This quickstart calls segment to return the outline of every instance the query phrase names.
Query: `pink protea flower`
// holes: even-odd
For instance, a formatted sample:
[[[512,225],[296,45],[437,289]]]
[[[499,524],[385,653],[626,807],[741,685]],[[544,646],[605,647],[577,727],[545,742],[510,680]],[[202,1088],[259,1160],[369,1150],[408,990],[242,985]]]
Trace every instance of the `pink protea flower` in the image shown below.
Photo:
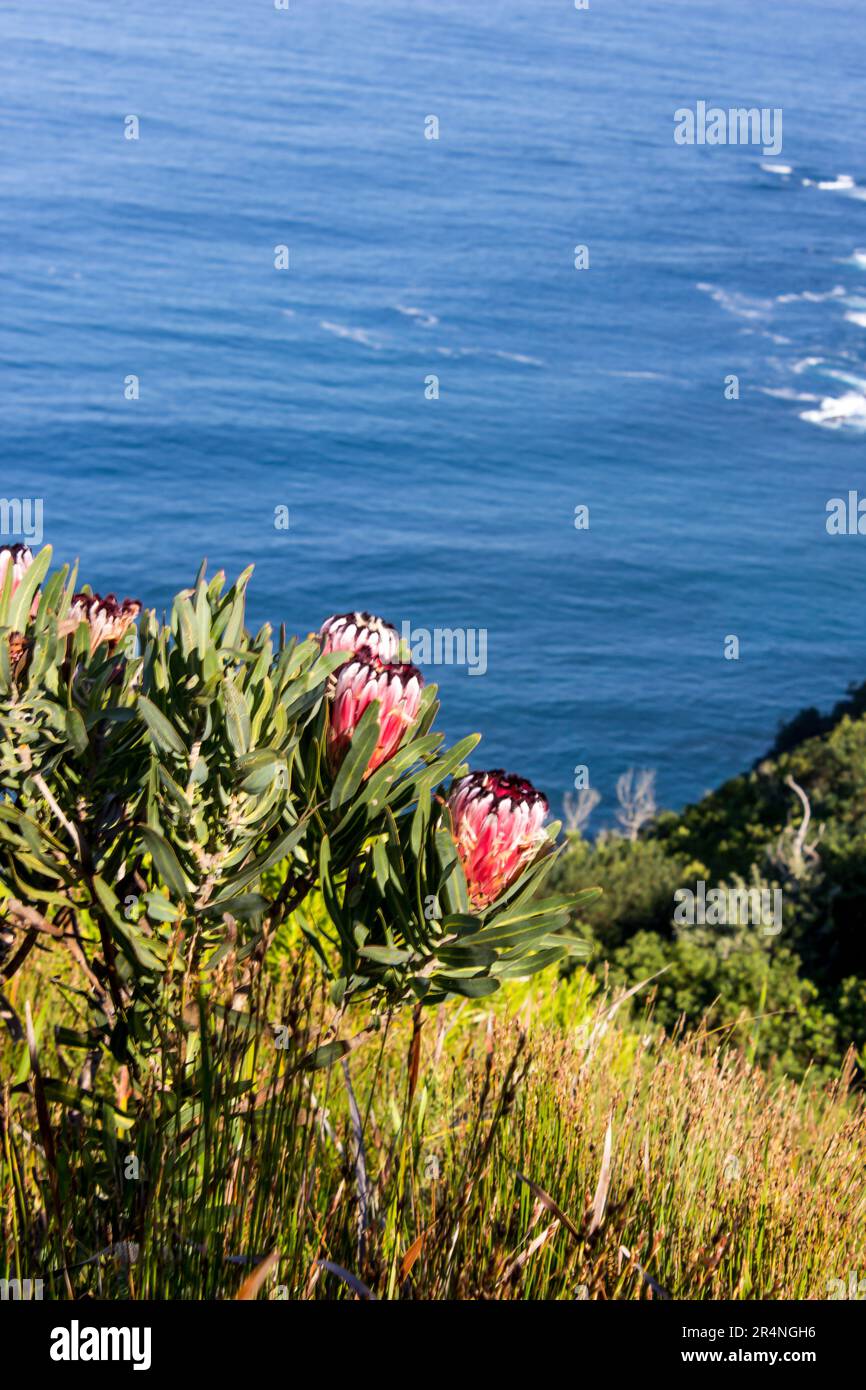
[[[364,610],[331,616],[323,624],[319,633],[323,653],[342,651],[356,652],[366,647],[382,662],[387,664],[399,661],[400,651],[400,639],[398,631],[390,624]]]
[[[13,574],[12,589],[13,594],[23,579],[27,570],[33,562],[33,555],[30,546],[21,543],[10,546],[0,546],[0,591],[4,585],[11,565]]]
[[[500,770],[470,773],[454,785],[448,799],[454,836],[466,879],[472,907],[477,910],[488,906],[510,886],[546,840],[543,824],[549,808],[546,798],[527,780]]]
[[[92,656],[101,643],[107,643],[110,651],[114,650],[139,615],[142,606],[140,602],[129,598],[119,601],[113,593],[103,597],[97,594],[78,593],[74,595],[68,615],[61,623],[59,629],[62,636],[73,633],[81,623],[87,623],[90,629],[90,651]]]
[[[378,701],[379,738],[365,773],[367,777],[397,752],[408,728],[415,722],[420,708],[423,678],[417,668],[407,663],[385,663],[368,647],[361,649],[335,673],[335,684],[331,700],[331,720],[328,733],[328,759],[332,772],[336,772],[345,756],[362,715],[372,701]]]

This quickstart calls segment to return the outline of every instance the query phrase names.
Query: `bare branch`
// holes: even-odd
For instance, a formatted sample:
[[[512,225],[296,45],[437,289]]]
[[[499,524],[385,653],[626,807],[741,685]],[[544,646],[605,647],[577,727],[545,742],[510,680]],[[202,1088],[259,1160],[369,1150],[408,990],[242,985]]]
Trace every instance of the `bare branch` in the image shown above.
[[[597,789],[590,787],[585,787],[580,789],[577,796],[567,793],[564,798],[564,816],[566,827],[569,831],[581,832],[595,808],[601,800],[601,794]]]
[[[655,819],[657,808],[655,796],[655,771],[650,769],[637,770],[630,768],[627,772],[622,774],[617,781],[616,792],[620,807],[617,817],[625,835],[631,840],[637,840],[642,827]]]

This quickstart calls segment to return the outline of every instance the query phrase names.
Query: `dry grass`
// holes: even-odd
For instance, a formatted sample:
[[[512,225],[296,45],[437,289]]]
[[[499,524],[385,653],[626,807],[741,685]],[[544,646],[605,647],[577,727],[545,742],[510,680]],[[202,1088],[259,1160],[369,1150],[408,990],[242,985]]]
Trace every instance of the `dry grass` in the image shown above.
[[[866,1267],[863,1099],[852,1092],[850,1067],[828,1091],[770,1079],[712,1034],[668,1039],[653,1024],[624,1025],[583,974],[516,987],[492,1009],[465,1004],[396,1019],[327,1071],[299,1071],[260,1018],[285,1021],[297,1036],[323,1003],[301,972],[286,971],[253,1016],[221,1016],[212,1006],[172,1038],[153,1073],[134,1082],[107,1057],[97,1075],[102,1103],[61,1104],[58,1084],[75,1082],[82,1055],[54,1041],[44,1013],[37,1045],[41,1082],[21,1044],[0,1044],[0,1275],[46,1280],[46,1296],[376,1298],[827,1298],[829,1281]],[[44,967],[19,974],[17,1005],[57,1009]],[[184,1099],[185,1076],[206,1060],[203,1099]]]

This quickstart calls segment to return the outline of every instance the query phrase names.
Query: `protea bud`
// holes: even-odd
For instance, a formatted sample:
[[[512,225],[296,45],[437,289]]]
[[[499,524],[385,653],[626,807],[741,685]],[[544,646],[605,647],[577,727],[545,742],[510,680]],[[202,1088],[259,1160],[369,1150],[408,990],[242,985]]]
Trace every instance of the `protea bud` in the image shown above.
[[[101,643],[106,643],[112,653],[141,612],[141,602],[128,598],[119,602],[113,593],[103,597],[97,594],[77,593],[73,598],[68,615],[60,625],[60,634],[64,635],[75,632],[81,623],[88,624],[90,631],[90,651],[92,656]]]
[[[323,623],[319,633],[323,653],[342,651],[356,652],[365,647],[384,664],[398,662],[400,653],[400,638],[396,629],[385,621],[367,612],[357,611],[332,616]]]
[[[526,780],[500,770],[470,773],[454,785],[448,800],[455,840],[466,878],[471,903],[474,910],[484,908],[497,899],[515,880],[546,840],[543,823],[549,809],[546,798]]]
[[[345,756],[362,715],[373,700],[378,701],[379,737],[365,773],[367,777],[396,753],[402,742],[407,729],[415,722],[420,708],[423,677],[414,665],[400,663],[386,664],[369,648],[362,648],[336,672],[335,686],[331,699],[331,720],[328,733],[328,759],[332,772],[336,772]]]
[[[29,546],[20,543],[10,546],[0,546],[0,590],[1,592],[11,565],[13,573],[12,588],[13,595],[23,579],[26,572],[33,561],[33,555]]]

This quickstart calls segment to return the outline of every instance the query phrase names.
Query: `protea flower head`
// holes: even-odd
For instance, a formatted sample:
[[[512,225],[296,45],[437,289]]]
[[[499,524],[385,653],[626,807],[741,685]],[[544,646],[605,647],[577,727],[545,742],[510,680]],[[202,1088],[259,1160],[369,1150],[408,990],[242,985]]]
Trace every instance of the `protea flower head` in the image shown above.
[[[362,715],[373,700],[378,701],[379,738],[365,773],[367,777],[397,752],[408,728],[415,722],[420,708],[423,677],[416,667],[407,663],[385,663],[370,647],[361,649],[335,673],[335,684],[331,699],[331,720],[328,733],[328,759],[332,772],[336,772],[345,756]]]
[[[339,651],[356,652],[365,647],[384,664],[398,662],[400,653],[400,638],[396,629],[382,619],[363,610],[330,616],[321,627],[319,635],[323,653]]]
[[[453,785],[448,801],[455,840],[466,878],[471,904],[474,909],[484,908],[494,901],[512,884],[546,839],[543,824],[549,808],[546,798],[529,781],[500,770],[471,773]]]
[[[13,594],[23,579],[27,570],[33,562],[33,555],[29,546],[22,543],[0,547],[0,591],[2,589],[11,565],[13,573],[12,590]]]
[[[142,606],[139,601],[127,598],[120,602],[113,593],[103,597],[97,594],[78,593],[74,595],[68,615],[60,625],[61,636],[75,632],[81,623],[87,623],[90,630],[90,650],[92,655],[102,642],[108,644],[110,652],[114,650],[139,615]]]

